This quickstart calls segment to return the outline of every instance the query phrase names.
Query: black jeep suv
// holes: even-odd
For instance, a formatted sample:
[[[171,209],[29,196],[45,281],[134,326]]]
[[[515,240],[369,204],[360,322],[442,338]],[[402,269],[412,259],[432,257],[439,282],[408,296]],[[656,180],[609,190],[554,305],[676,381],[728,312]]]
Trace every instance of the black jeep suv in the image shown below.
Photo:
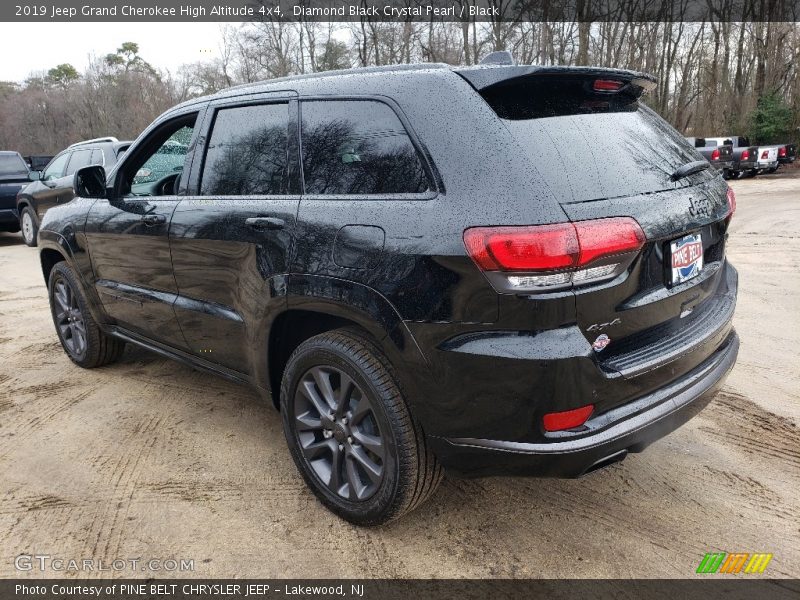
[[[19,192],[16,202],[20,228],[25,242],[29,246],[36,246],[39,223],[48,209],[56,205],[70,201],[74,195],[73,184],[74,174],[78,169],[91,165],[101,165],[108,171],[129,146],[131,142],[120,142],[114,136],[83,141],[71,145],[53,158],[36,178]]]
[[[651,76],[622,70],[499,65],[468,68],[428,65],[367,69],[290,78],[240,87],[182,104],[162,115],[137,139],[106,179],[103,169],[91,166],[75,173],[76,199],[47,213],[40,229],[41,262],[58,335],[68,356],[81,367],[95,367],[118,359],[126,342],[256,387],[280,409],[287,443],[302,476],[321,501],[340,516],[359,524],[384,523],[421,503],[434,491],[444,470],[461,475],[515,474],[574,477],[613,463],[678,427],[706,405],[736,360],[739,342],[732,325],[738,278],[724,253],[735,198],[720,175],[669,125],[638,100],[654,84]],[[143,184],[136,181],[165,147],[183,153],[182,169]]]

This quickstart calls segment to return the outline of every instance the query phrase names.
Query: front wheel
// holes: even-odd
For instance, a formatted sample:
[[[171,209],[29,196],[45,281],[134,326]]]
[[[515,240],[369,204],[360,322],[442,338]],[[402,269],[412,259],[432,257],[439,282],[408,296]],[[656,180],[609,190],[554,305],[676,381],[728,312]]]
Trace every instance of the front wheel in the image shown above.
[[[434,492],[442,478],[442,470],[426,443],[424,433],[411,415],[387,359],[373,343],[354,331],[338,330],[315,336],[301,344],[291,356],[284,373],[281,389],[281,408],[284,431],[291,454],[301,474],[318,499],[337,515],[357,525],[378,525],[394,519],[422,503]]]
[[[53,268],[49,277],[48,286],[52,317],[63,349],[72,361],[84,368],[95,368],[115,361],[121,356],[125,343],[107,335],[101,330],[88,310],[86,300],[77,277],[65,262],[59,262]]]
[[[35,217],[31,208],[26,206],[20,213],[20,227],[25,244],[31,247],[37,246],[37,238],[38,228]]]

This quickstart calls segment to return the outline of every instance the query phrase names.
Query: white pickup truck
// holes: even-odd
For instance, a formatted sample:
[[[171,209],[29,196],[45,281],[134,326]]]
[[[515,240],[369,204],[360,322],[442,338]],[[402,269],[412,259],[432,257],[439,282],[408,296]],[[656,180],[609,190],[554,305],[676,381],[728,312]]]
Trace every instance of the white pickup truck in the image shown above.
[[[779,165],[778,158],[778,151],[781,146],[760,146],[758,149],[758,167],[759,173],[771,173],[776,171]]]

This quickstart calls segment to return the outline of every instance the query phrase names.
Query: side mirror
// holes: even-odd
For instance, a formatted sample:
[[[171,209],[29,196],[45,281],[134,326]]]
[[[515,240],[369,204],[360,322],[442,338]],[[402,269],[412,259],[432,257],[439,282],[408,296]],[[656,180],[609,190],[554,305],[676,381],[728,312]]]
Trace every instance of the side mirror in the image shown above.
[[[73,188],[76,196],[86,198],[104,198],[106,195],[106,180],[105,169],[101,166],[95,165],[81,168],[74,174]]]
[[[33,170],[29,171],[29,180],[32,181],[37,181],[41,179],[41,172],[36,170]]]

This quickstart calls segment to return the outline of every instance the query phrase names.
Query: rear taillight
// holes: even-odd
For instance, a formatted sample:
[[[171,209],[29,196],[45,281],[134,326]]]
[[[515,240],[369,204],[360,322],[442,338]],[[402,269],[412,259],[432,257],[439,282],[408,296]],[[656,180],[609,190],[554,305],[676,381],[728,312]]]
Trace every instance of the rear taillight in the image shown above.
[[[599,79],[594,81],[593,88],[595,91],[612,92],[619,91],[623,87],[624,83],[620,81],[616,80],[611,80]]]
[[[768,159],[769,157],[769,152],[768,150],[764,150],[761,155],[761,159]]]
[[[499,292],[508,293],[526,293],[548,291],[612,279],[624,271],[644,244],[646,238],[639,224],[629,216],[550,225],[499,227],[477,227],[464,230],[464,242],[468,254]]]
[[[549,432],[573,429],[582,425],[588,420],[594,409],[594,405],[589,405],[575,409],[561,412],[548,413],[543,416],[543,426],[545,430]]]
[[[728,186],[727,193],[727,201],[729,209],[728,218],[729,219],[732,217],[736,210],[736,199],[735,194],[732,188]]]
[[[720,150],[718,149],[714,149],[711,154],[711,160],[719,160],[720,158]]]
[[[741,155],[741,160],[749,160],[749,152],[748,150],[744,150]]]
[[[780,147],[778,151],[778,156],[781,157],[786,157],[787,153],[786,147]]]

